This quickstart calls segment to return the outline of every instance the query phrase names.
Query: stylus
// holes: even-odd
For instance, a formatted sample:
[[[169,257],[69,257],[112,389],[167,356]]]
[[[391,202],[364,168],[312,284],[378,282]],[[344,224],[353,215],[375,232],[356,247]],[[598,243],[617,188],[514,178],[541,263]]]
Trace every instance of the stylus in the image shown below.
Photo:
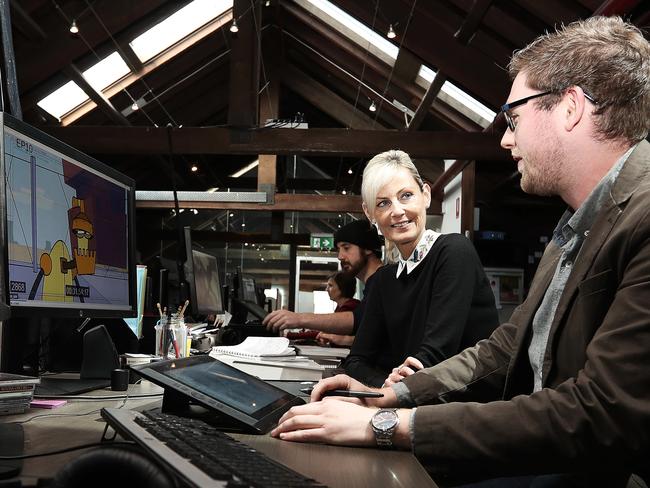
[[[376,392],[345,390],[335,389],[324,392],[323,396],[339,396],[343,397],[366,398],[377,398],[385,396],[383,393]],[[314,388],[305,388],[300,390],[302,392],[306,394],[311,394]]]

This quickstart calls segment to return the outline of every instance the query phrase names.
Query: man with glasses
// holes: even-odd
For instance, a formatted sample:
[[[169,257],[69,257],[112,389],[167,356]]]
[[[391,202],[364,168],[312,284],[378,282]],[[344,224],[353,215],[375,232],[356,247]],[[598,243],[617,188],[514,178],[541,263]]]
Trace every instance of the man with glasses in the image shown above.
[[[637,28],[617,18],[593,17],[540,37],[515,54],[508,68],[514,81],[504,110],[507,126],[501,142],[516,161],[524,191],[540,195],[559,195],[568,205],[543,256],[525,302],[489,338],[438,365],[415,373],[390,388],[381,389],[383,398],[358,404],[331,399],[319,401],[325,391],[335,388],[369,389],[344,375],[325,380],[314,388],[311,404],[291,409],[272,434],[285,440],[325,442],[350,445],[389,445],[412,450],[437,481],[460,475],[480,480],[470,487],[625,487],[631,473],[647,472],[650,455],[650,173],[650,145],[646,140],[650,126],[650,45]]]

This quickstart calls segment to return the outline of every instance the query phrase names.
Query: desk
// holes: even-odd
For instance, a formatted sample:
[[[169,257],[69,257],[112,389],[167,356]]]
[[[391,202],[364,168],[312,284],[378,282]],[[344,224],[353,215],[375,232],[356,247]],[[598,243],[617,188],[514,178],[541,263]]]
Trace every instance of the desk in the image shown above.
[[[363,487],[367,486],[398,487],[411,486],[436,488],[437,486],[411,453],[362,448],[353,448],[285,442],[266,436],[259,436],[237,434],[233,436],[278,461],[303,474],[312,477],[333,488],[354,486]],[[26,453],[44,452],[92,442],[99,442],[105,425],[100,416],[99,409],[103,407],[120,407],[124,400],[70,400],[68,404],[55,410],[32,409],[23,414],[0,417],[1,422],[20,422],[35,418],[24,424]],[[70,462],[79,456],[80,450],[59,455],[25,460],[21,478],[25,484],[34,485],[39,477],[52,477],[65,463]],[[142,399],[129,399],[123,408],[142,410],[154,408],[160,405],[160,400],[146,398]],[[157,393],[163,391],[158,387],[146,381],[139,385],[129,385],[129,395]],[[55,414],[88,414],[83,416],[58,416],[34,418],[38,416]],[[100,390],[91,394],[109,396],[115,393],[108,390]]]

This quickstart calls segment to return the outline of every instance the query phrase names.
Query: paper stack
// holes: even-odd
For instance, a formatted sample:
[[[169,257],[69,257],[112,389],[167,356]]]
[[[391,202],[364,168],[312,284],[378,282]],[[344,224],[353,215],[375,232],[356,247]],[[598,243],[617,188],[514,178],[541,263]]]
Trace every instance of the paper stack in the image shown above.
[[[0,373],[0,415],[5,415],[23,413],[29,406],[33,398],[34,390],[36,384],[40,383],[40,379],[38,378],[14,374],[4,373]]]
[[[258,358],[277,359],[285,357],[291,358],[295,356],[295,349],[289,345],[289,340],[284,337],[260,337],[248,336],[242,343],[232,346],[220,346],[214,347],[212,352],[215,354],[223,354],[245,358],[254,359]]]

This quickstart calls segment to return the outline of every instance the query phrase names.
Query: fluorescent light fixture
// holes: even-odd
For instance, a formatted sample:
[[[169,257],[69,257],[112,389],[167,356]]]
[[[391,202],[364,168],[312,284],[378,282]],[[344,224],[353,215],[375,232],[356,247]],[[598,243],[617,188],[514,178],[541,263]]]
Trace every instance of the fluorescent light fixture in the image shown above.
[[[230,175],[230,177],[235,178],[241,177],[243,175],[253,169],[259,165],[259,160],[257,159],[247,165],[236,172]]]
[[[130,70],[125,62],[116,50],[105,58],[82,73],[90,85],[96,90],[100,92],[130,72]]]
[[[69,112],[76,107],[90,98],[86,94],[74,81],[70,81],[36,103],[36,104],[56,118],[60,120],[62,116]]]
[[[439,98],[443,101],[457,110],[484,128],[486,127],[494,120],[496,113],[486,106],[449,81],[447,81],[443,84]],[[436,72],[424,65],[422,65],[416,81],[421,86],[426,89],[432,82],[435,76]]]
[[[133,40],[130,45],[133,50],[141,61],[145,62],[163,51],[232,7],[233,0],[195,0],[179,10]]]
[[[266,192],[217,192],[187,191],[177,191],[178,201],[187,202],[227,202],[266,203]],[[161,201],[174,202],[173,191],[160,191],[138,190],[136,193],[136,201]]]
[[[363,48],[368,50],[374,55],[378,57],[391,66],[392,66],[397,58],[399,48],[385,38],[386,37],[374,31],[350,15],[326,0],[294,0],[298,4],[312,13],[329,25]]]

